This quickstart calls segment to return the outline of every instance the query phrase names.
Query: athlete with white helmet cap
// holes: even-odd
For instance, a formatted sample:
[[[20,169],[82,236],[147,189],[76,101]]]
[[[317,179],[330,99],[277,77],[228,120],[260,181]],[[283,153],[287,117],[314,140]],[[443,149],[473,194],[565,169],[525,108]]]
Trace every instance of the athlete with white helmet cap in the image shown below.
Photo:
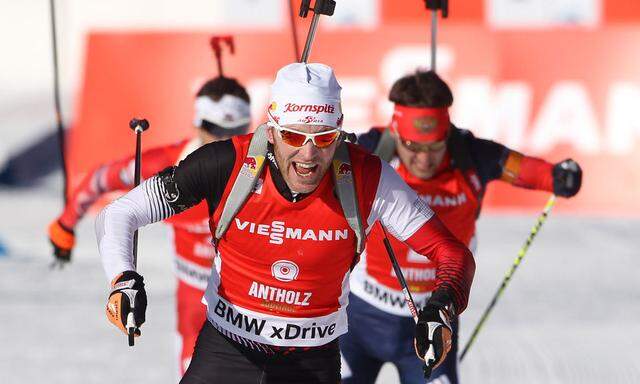
[[[203,300],[207,307],[207,318],[200,332],[192,361],[181,383],[337,383],[340,379],[340,359],[337,338],[347,332],[346,308],[348,303],[349,275],[362,249],[365,235],[376,225],[384,225],[390,233],[436,265],[436,287],[440,301],[424,307],[423,322],[416,327],[416,349],[420,358],[429,357],[427,350],[435,352],[426,362],[432,367],[442,361],[448,352],[451,333],[447,318],[463,311],[466,306],[475,267],[471,253],[442,224],[429,207],[400,178],[389,165],[344,140],[339,85],[331,68],[322,64],[294,63],[280,69],[272,86],[268,114],[269,122],[258,127],[254,133],[202,146],[177,165],[150,178],[102,211],[96,223],[98,243],[106,274],[113,284],[108,306],[108,319],[122,329],[132,304],[137,326],[144,322],[146,295],[142,278],[132,264],[132,237],[136,228],[170,217],[206,199],[217,253]]]
[[[201,204],[168,220],[174,233],[176,288],[177,330],[179,355],[178,361],[179,373],[183,374],[191,358],[198,332],[205,318],[205,307],[200,303],[210,271],[214,254],[208,224],[208,213],[205,205]],[[249,95],[245,89],[236,79],[221,76],[207,80],[198,91],[194,105],[193,133],[195,137],[144,151],[141,156],[142,160],[141,175],[145,179],[154,175],[164,168],[175,165],[193,151],[204,144],[247,132],[250,121]],[[72,192],[61,215],[50,223],[48,232],[56,261],[69,263],[75,240],[74,229],[90,207],[106,193],[131,189],[134,184],[134,157],[130,156],[113,162],[99,165],[89,172]]]

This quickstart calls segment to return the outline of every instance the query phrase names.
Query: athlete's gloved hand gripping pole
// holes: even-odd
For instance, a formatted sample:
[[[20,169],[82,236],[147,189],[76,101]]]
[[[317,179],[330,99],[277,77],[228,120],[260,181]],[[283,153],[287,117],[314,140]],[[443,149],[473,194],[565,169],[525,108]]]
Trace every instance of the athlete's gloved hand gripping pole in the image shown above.
[[[70,262],[72,252],[75,242],[75,237],[74,230],[65,226],[58,218],[50,223],[48,230],[49,239],[52,245],[55,259],[51,265],[51,268],[59,267],[62,268],[66,263]]]
[[[452,329],[450,322],[454,315],[450,297],[442,290],[436,290],[430,298],[424,308],[418,311],[392,247],[388,239],[384,226],[380,223],[383,235],[383,241],[397,278],[402,287],[406,303],[416,324],[416,331],[414,344],[416,353],[420,359],[424,360],[423,370],[426,379],[430,378],[432,370],[442,363],[451,348],[452,342]]]
[[[553,191],[555,195],[569,198],[577,194],[581,187],[582,177],[582,170],[578,163],[571,159],[566,159],[554,165],[552,170],[553,184]]]
[[[108,301],[106,312],[109,321],[122,330],[128,337],[129,346],[134,346],[134,338],[141,335],[139,328],[144,322],[147,303],[147,299],[143,279],[136,271],[125,271],[112,280],[112,289]],[[134,186],[140,185],[141,163],[141,137],[143,132],[149,128],[149,122],[145,119],[134,119],[130,121],[129,126],[136,134],[135,177]],[[133,264],[135,269],[137,269],[137,254],[138,230],[135,230],[133,238]]]

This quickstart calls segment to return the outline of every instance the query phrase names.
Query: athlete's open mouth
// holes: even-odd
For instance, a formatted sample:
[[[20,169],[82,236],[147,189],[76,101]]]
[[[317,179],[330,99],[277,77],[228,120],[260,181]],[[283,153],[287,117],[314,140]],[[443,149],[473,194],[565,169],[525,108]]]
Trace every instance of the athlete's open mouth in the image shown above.
[[[318,166],[317,164],[303,163],[293,162],[293,167],[297,175],[301,177],[310,177],[317,170]]]

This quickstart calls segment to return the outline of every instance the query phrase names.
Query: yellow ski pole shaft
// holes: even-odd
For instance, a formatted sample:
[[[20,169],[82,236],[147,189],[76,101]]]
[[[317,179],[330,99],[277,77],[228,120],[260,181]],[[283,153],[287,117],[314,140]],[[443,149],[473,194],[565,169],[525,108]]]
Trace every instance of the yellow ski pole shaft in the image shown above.
[[[473,344],[476,339],[479,332],[481,330],[498,300],[503,293],[530,246],[546,220],[556,200],[556,195],[552,194],[549,198],[542,212],[538,217],[536,222],[525,242],[525,243],[519,251],[517,256],[512,265],[505,275],[498,289],[474,329],[469,340],[461,352],[459,360],[462,361],[466,355],[469,349]]]

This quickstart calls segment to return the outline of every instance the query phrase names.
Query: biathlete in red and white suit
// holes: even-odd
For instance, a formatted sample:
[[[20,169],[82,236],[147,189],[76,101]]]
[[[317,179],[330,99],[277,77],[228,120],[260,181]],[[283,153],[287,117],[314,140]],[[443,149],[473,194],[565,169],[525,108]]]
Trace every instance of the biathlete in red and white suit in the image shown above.
[[[432,261],[436,270],[435,288],[437,295],[423,307],[417,325],[408,325],[408,332],[416,332],[416,353],[432,366],[442,361],[450,348],[451,332],[448,320],[466,307],[475,267],[471,252],[447,230],[433,212],[388,164],[343,140],[339,85],[330,67],[322,64],[294,63],[281,68],[272,87],[268,126],[263,125],[253,134],[205,145],[190,155],[177,166],[149,179],[103,210],[96,221],[96,233],[105,271],[112,284],[107,310],[110,321],[125,332],[128,313],[133,313],[138,326],[144,321],[146,302],[143,279],[133,268],[131,240],[133,232],[141,226],[164,219],[202,201],[207,200],[212,232],[217,234],[217,254],[203,301],[207,306],[207,319],[199,335],[192,361],[181,383],[335,383],[340,381],[340,358],[337,338],[347,332],[347,313],[350,271],[357,259],[358,235],[381,224],[416,252]],[[356,188],[351,200],[359,211],[363,232],[354,230],[350,205],[339,195],[347,185]],[[257,183],[249,184],[244,200],[231,191],[252,177]],[[226,206],[242,200],[237,212],[228,217]],[[254,144],[264,149],[263,155],[253,155]],[[229,227],[223,235],[217,233],[225,224]],[[340,159],[346,152],[349,160]]]
[[[192,355],[198,333],[205,318],[205,307],[200,303],[205,290],[215,252],[211,244],[211,236],[208,225],[207,206],[203,203],[167,220],[174,232],[175,260],[175,271],[178,282],[176,291],[178,346],[180,351],[179,362],[180,375],[184,373]],[[165,168],[176,165],[190,153],[206,143],[227,139],[234,135],[246,133],[250,122],[249,97],[244,87],[233,78],[217,77],[206,82],[198,92],[195,104],[194,126],[198,133],[197,137],[169,145],[146,150],[141,155],[141,177],[146,180]],[[85,176],[81,183],[73,192],[62,214],[49,225],[49,235],[56,259],[69,262],[74,242],[74,228],[89,208],[103,193],[132,189],[134,182],[134,156],[99,166]]]
[[[451,232],[474,251],[476,223],[486,185],[493,180],[502,180],[518,187],[552,192],[560,196],[569,197],[577,194],[581,183],[581,170],[573,160],[566,160],[554,166],[543,160],[523,155],[495,142],[474,137],[469,131],[458,129],[450,123],[448,109],[454,101],[449,87],[433,72],[418,72],[398,80],[392,87],[389,98],[396,105],[390,130],[374,129],[359,138],[359,143],[370,150],[390,159],[391,165],[402,179],[428,203]],[[403,299],[403,295],[382,242],[382,232],[375,227],[368,239],[366,250],[351,276],[351,297],[348,311],[350,324],[359,324],[341,339],[341,348],[345,362],[343,366],[343,383],[374,383],[383,362],[392,362],[398,369],[402,383],[425,383],[421,365],[412,358],[413,335],[405,329],[413,322]],[[418,306],[427,302],[437,285],[437,269],[433,262],[425,259],[396,239],[391,237],[390,241]],[[454,332],[453,347],[445,362],[432,373],[432,383],[453,384],[458,382],[457,367],[457,332]]]

